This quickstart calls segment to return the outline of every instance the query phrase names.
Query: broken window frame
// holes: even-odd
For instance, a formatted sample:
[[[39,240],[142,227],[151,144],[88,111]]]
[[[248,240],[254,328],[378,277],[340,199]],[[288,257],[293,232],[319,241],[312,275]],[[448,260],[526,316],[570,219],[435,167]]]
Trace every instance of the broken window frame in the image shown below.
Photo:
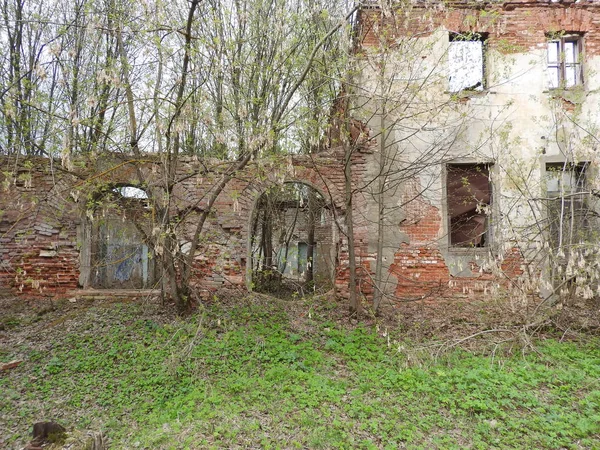
[[[571,89],[583,85],[584,81],[583,72],[583,34],[568,33],[570,34],[563,34],[558,37],[554,36],[548,36],[547,49],[547,60],[548,86],[550,90],[563,89]],[[569,73],[571,73],[572,81],[569,81]]]
[[[545,166],[547,179],[549,173],[561,173],[561,180],[558,180],[558,186],[561,188],[557,190],[550,190],[547,183],[547,191],[548,197],[557,198],[565,195],[580,193],[584,191],[586,183],[586,173],[589,162],[574,163],[570,162],[561,162],[555,163],[551,162],[547,162]],[[571,180],[575,180],[575,184],[571,181],[568,185],[572,187],[568,189],[564,189],[565,183],[564,182],[566,174],[570,174],[569,177]]]
[[[453,251],[487,249],[491,246],[493,238],[492,219],[494,200],[493,185],[491,177],[493,167],[493,163],[489,162],[483,163],[468,163],[450,163],[446,165],[444,186],[446,197],[446,215],[447,237],[448,249]],[[472,193],[475,198],[474,207],[453,217],[451,199],[455,200],[461,196],[465,196],[465,194],[458,194],[456,186],[451,186],[452,180],[453,182],[451,173],[453,170],[460,171],[474,170],[480,179],[483,174],[487,179],[487,201],[485,201],[486,194],[478,195],[485,198],[480,199],[476,193]],[[453,237],[459,227],[463,227],[466,225],[460,225],[456,222],[462,221],[473,222],[477,216],[483,223],[483,231],[481,231],[467,240],[458,240],[457,236]],[[462,183],[466,182],[468,175],[462,178]],[[470,195],[468,191],[466,195]],[[470,224],[466,227],[474,225]]]
[[[487,89],[486,74],[486,54],[488,33],[468,32],[450,32],[449,35],[448,60],[448,92],[452,93],[469,92],[482,92]],[[481,55],[481,78],[475,85],[464,85],[467,83],[464,83],[459,86],[453,86],[452,82],[452,78],[460,68],[452,67],[452,47],[458,43],[463,43],[465,42],[476,42],[480,43]],[[461,66],[460,71],[464,70]]]
[[[551,247],[557,249],[566,245],[570,247],[575,239],[579,242],[585,242],[588,238],[590,225],[588,219],[591,212],[585,195],[587,180],[587,172],[590,162],[575,163],[571,162],[563,162],[553,163],[548,161],[545,165],[546,193],[547,197],[546,212],[548,223],[548,236]],[[550,189],[551,179],[556,179],[558,189]],[[550,176],[554,173],[560,176]],[[579,217],[579,222],[574,218]]]

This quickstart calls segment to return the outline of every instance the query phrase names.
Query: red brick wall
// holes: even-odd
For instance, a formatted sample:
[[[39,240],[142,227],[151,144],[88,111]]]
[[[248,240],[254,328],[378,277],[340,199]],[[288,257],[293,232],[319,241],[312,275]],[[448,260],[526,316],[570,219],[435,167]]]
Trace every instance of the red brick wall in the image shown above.
[[[100,186],[112,183],[136,184],[135,165],[114,160],[100,160],[86,163],[81,174],[88,182],[52,169],[52,164],[61,164],[42,158],[36,158],[25,161],[1,160],[3,167],[8,168],[0,177],[0,186],[3,190],[0,199],[0,286],[31,296],[46,296],[63,295],[70,290],[78,287],[80,258],[79,250],[85,243],[77,242],[77,229],[85,222],[86,206],[89,196]],[[250,221],[257,198],[270,185],[284,181],[304,182],[319,190],[334,206],[339,220],[344,214],[344,179],[343,150],[335,149],[329,152],[313,156],[295,156],[278,163],[256,161],[228,185],[218,198],[204,231],[204,236],[196,255],[192,280],[203,296],[222,288],[246,288],[247,245]],[[181,178],[189,177],[173,191],[174,215],[191,207],[197,211],[189,216],[186,225],[180,228],[178,237],[183,241],[191,239],[199,212],[206,205],[208,192],[218,176],[218,168],[208,173],[203,173],[197,160],[190,158],[181,160],[178,170]],[[337,245],[340,249],[335,284],[342,292],[347,291],[348,272],[347,246],[343,237]],[[360,214],[354,214],[357,219],[355,238],[359,265],[363,262],[368,266],[368,237],[365,225],[360,223]],[[353,157],[353,190],[361,183],[365,173],[366,153],[356,152]],[[140,166],[152,184],[153,176],[159,179],[160,169],[158,164],[146,162]],[[358,193],[354,206],[357,210],[365,207],[364,198]]]
[[[444,225],[442,221],[442,212],[434,206],[423,196],[418,194],[420,187],[418,180],[414,179],[405,183],[403,198],[405,219],[400,225],[400,229],[408,238],[409,242],[400,244],[390,268],[390,273],[398,280],[394,294],[399,299],[436,298],[477,294],[491,292],[493,284],[500,284],[506,286],[523,274],[523,266],[525,262],[517,248],[512,249],[501,259],[497,258],[490,262],[497,266],[498,271],[481,270],[477,263],[477,256],[483,259],[490,257],[486,249],[460,249],[456,252],[441,251],[447,247],[447,238],[444,234]],[[468,260],[466,269],[471,272],[472,276],[453,276],[447,264],[447,260]],[[504,273],[500,277],[496,276],[500,272]]]
[[[76,287],[78,282],[79,254],[76,234],[78,219],[74,213],[75,203],[70,196],[70,190],[75,180],[58,172],[51,173],[47,160],[37,158],[19,162],[5,160],[2,165],[6,169],[0,178],[0,285],[28,295],[37,296],[50,296]]]
[[[585,51],[588,56],[600,55],[600,3],[585,1],[578,3],[567,1],[554,3],[546,1],[516,1],[493,4],[487,3],[475,6],[473,2],[456,2],[414,6],[396,11],[395,15],[388,14],[385,20],[381,23],[381,12],[377,7],[363,9],[359,14],[360,29],[358,43],[366,47],[378,46],[381,40],[401,35],[407,36],[416,35],[423,36],[441,27],[456,32],[476,31],[489,34],[488,43],[503,52],[525,52],[539,44],[547,41],[546,33],[560,31],[585,33]]]
[[[471,261],[466,268],[472,272],[473,276],[452,276],[448,267],[444,256],[436,244],[407,244],[403,243],[395,255],[394,263],[389,271],[399,280],[394,294],[399,300],[426,298],[434,298],[464,296],[470,296],[476,294],[490,294],[495,286],[510,288],[512,283],[518,283],[520,277],[524,272],[525,261],[518,248],[513,248],[501,259],[493,262],[498,264],[497,273],[490,270],[481,270],[477,263]]]

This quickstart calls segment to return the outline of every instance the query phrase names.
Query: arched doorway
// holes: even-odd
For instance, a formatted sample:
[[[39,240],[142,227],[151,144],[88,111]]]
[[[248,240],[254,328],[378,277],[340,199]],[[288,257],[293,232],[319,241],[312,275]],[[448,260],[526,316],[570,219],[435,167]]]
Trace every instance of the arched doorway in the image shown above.
[[[90,232],[90,266],[89,283],[93,288],[104,289],[145,289],[153,287],[156,282],[156,265],[153,253],[147,244],[146,235],[150,221],[146,191],[134,186],[122,185],[110,187],[97,194],[88,217]]]
[[[333,210],[320,192],[305,183],[290,182],[282,185],[271,187],[258,198],[250,223],[249,267],[250,285],[251,289],[283,297],[287,297],[294,294],[320,293],[329,290],[333,285],[337,253],[337,230],[334,225]]]

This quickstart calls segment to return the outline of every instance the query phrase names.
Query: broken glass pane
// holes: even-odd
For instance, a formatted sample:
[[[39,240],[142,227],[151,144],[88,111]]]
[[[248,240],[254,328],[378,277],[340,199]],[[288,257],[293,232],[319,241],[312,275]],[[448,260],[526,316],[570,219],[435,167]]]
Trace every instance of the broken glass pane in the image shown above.
[[[585,165],[574,165],[570,163],[548,163],[546,166],[546,184],[548,195],[551,197],[556,197],[570,194],[581,191],[585,183]]]
[[[556,41],[553,41],[548,43],[548,63],[551,64],[558,64],[559,62],[559,48],[560,42]]]
[[[564,44],[564,51],[565,63],[570,64],[568,63],[573,63],[577,62],[576,47],[576,42],[570,41],[566,41]]]
[[[565,67],[565,87],[571,87],[576,85],[577,83],[577,66],[573,65]]]
[[[559,68],[557,67],[550,66],[549,68],[548,66],[549,87],[551,89],[555,89],[559,87]]]

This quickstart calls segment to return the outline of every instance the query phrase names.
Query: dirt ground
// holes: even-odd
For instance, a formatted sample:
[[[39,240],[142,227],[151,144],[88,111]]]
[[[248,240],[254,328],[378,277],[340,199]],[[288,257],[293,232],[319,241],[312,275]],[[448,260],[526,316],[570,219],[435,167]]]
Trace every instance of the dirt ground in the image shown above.
[[[481,335],[505,334],[524,332],[531,336],[557,335],[564,339],[574,338],[582,334],[600,335],[600,299],[574,301],[567,306],[539,312],[535,303],[526,304],[513,302],[509,299],[444,299],[383,304],[379,315],[373,315],[366,307],[358,319],[349,315],[346,303],[342,300],[336,300],[329,294],[309,299],[283,300],[261,294],[253,294],[242,297],[238,294],[225,294],[216,299],[232,308],[239,302],[267,303],[272,302],[282,302],[298,328],[308,328],[308,311],[315,307],[345,328],[356,326],[359,322],[368,327],[375,327],[384,334],[390,333],[396,338],[417,343],[430,342],[467,342],[470,336]],[[109,307],[120,302],[133,301],[142,303],[145,317],[156,322],[169,322],[178,315],[173,304],[162,304],[159,298],[154,296],[130,300],[115,298],[30,299],[0,294],[0,351],[25,343],[35,348],[42,348],[58,324],[75,323],[79,313],[93,306]],[[63,326],[57,333],[64,333]]]

